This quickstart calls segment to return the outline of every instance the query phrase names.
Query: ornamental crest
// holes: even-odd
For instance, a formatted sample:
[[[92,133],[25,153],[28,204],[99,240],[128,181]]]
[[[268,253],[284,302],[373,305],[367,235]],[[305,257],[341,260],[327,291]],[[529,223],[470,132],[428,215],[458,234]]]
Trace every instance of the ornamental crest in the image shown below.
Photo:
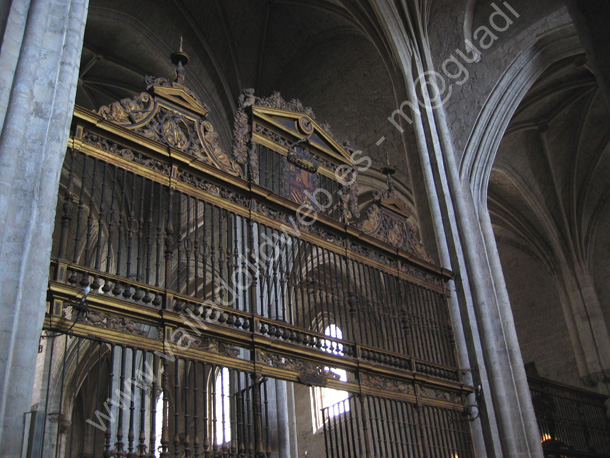
[[[391,245],[404,250],[422,259],[430,261],[417,232],[417,228],[410,213],[404,204],[395,196],[392,178],[393,170],[387,167],[383,170],[387,176],[388,190],[376,193],[372,203],[366,209],[364,218],[359,227],[368,234]]]
[[[133,98],[124,99],[100,108],[97,112],[105,119],[153,140],[190,155],[205,163],[236,176],[243,177],[244,173],[239,164],[225,153],[220,146],[218,135],[213,126],[207,119],[209,110],[184,83],[184,66],[188,61],[188,55],[181,50],[172,54],[172,60],[176,68],[176,77],[174,82],[164,78],[147,76],[145,80],[148,89]]]

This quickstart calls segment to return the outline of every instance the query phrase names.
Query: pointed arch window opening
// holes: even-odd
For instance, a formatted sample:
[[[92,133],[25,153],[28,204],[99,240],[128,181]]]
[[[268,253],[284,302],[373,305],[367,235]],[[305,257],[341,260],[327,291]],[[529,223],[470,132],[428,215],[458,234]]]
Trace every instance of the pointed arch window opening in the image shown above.
[[[230,382],[229,369],[225,367],[217,371],[214,383],[214,399],[215,437],[216,445],[221,446],[230,443],[231,439],[231,420],[230,397]]]
[[[349,402],[345,402],[349,397],[349,392],[344,390],[338,390],[333,388],[319,387],[313,387],[311,390],[313,427],[314,433],[322,432],[325,420],[322,414],[322,410],[332,406],[336,407],[328,410],[326,421],[333,417],[350,412],[350,407]],[[322,348],[325,352],[340,356],[344,356],[344,345],[329,339],[324,339]],[[335,324],[331,322],[324,330],[324,335],[339,340],[343,340],[343,331]],[[347,382],[347,370],[338,368],[324,367],[325,371],[330,372],[334,375],[336,379],[342,382]]]

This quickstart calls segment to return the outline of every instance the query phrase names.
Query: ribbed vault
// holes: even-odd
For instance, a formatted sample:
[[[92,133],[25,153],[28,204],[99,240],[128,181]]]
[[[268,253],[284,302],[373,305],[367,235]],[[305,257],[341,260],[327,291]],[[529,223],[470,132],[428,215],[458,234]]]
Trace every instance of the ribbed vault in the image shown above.
[[[548,318],[562,316],[570,332],[573,347],[571,357],[578,354],[581,345],[597,353],[600,360],[607,359],[607,349],[600,348],[600,336],[587,343],[578,317],[587,316],[589,320],[600,309],[609,319],[609,309],[605,282],[607,266],[601,263],[598,254],[599,246],[607,247],[608,232],[600,228],[608,226],[608,198],[610,194],[610,115],[605,106],[595,79],[583,55],[563,59],[550,66],[535,83],[519,106],[502,140],[491,174],[488,191],[488,206],[502,257],[522,347],[526,347],[541,337],[523,329],[525,323],[536,318],[536,313],[545,313]],[[539,281],[537,285],[518,278],[520,269],[514,268],[519,264],[537,265],[544,270],[549,281]],[[526,297],[547,301],[551,297],[540,288],[556,289],[563,304],[563,312],[556,295],[552,302],[539,304],[545,312],[535,312]],[[546,375],[572,382],[566,368],[552,367],[552,362],[542,361],[543,371],[550,371]],[[595,336],[602,335],[594,323],[585,332]],[[574,285],[584,292],[577,299],[573,295]],[[545,359],[535,351],[523,353],[538,359]],[[557,342],[567,338],[565,331],[562,336],[556,336]],[[532,311],[524,314],[524,306]]]

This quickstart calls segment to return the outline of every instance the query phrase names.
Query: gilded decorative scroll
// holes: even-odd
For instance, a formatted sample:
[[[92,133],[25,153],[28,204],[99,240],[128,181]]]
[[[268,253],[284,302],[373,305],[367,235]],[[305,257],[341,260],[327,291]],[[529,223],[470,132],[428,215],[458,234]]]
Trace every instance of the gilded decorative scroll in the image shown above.
[[[221,148],[218,135],[213,126],[207,119],[208,109],[186,86],[177,80],[172,82],[164,78],[146,77],[147,91],[134,97],[121,100],[100,108],[98,112],[103,118],[158,142],[177,149],[193,156],[203,162],[214,166],[233,175],[243,177],[243,171],[238,162],[227,155]]]

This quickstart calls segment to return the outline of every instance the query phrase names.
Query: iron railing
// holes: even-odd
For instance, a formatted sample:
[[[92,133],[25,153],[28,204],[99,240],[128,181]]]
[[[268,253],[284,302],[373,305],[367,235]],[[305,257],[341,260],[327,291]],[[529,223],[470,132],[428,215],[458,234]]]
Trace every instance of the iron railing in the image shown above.
[[[606,405],[607,397],[599,394],[571,387],[542,378],[529,376],[528,380],[541,437],[543,447],[546,458],[555,458],[606,457],[610,456],[610,419],[608,418]]]

